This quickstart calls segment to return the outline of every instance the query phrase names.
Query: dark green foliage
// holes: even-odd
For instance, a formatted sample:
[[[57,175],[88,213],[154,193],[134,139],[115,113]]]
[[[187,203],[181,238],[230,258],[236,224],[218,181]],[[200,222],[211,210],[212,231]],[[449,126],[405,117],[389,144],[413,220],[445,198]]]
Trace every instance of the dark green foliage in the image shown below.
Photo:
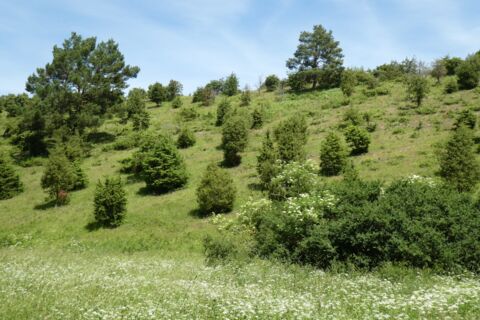
[[[179,82],[175,80],[170,80],[169,83],[166,88],[166,97],[168,101],[172,101],[177,97],[179,97],[182,93],[183,89],[183,85]]]
[[[73,164],[62,152],[55,152],[50,155],[47,164],[46,164],[44,173],[41,179],[41,185],[51,197],[55,199],[57,205],[62,205],[68,203],[68,192],[74,189],[77,178],[77,173]]]
[[[356,126],[349,126],[345,131],[345,139],[351,150],[351,155],[357,155],[367,153],[370,142],[370,138],[368,132],[360,127]]]
[[[265,113],[262,107],[257,107],[253,110],[252,115],[252,123],[251,128],[254,129],[258,129],[263,127],[264,121]]]
[[[363,124],[364,120],[358,109],[353,107],[349,107],[345,112],[343,115],[343,122],[340,127],[344,127],[352,125],[355,126],[359,126]]]
[[[192,100],[192,103],[200,102],[203,106],[208,106],[214,103],[215,99],[215,94],[214,90],[210,87],[208,86],[204,86],[206,87],[200,87],[194,92]]]
[[[143,111],[135,114],[132,116],[132,120],[133,130],[138,131],[147,130],[150,124],[150,116],[148,112],[147,111]]]
[[[237,94],[238,92],[239,85],[239,81],[237,77],[233,72],[232,74],[231,74],[227,77],[223,83],[222,93],[228,96],[233,96]]]
[[[464,61],[460,58],[456,57],[449,58],[451,57],[447,56],[443,58],[443,60],[444,64],[447,71],[447,75],[450,76],[455,75],[457,67]]]
[[[75,181],[72,187],[72,191],[76,190],[80,190],[86,188],[88,184],[88,178],[82,169],[79,161],[74,161],[72,164],[74,173],[75,175]]]
[[[149,86],[148,91],[148,96],[151,101],[155,103],[158,108],[162,102],[167,101],[169,93],[167,88],[162,85],[161,83],[157,82]]]
[[[343,93],[346,97],[350,97],[354,92],[356,84],[356,80],[355,73],[351,70],[345,70],[342,74],[340,87]]]
[[[194,134],[191,130],[187,128],[183,128],[180,132],[180,133],[177,140],[177,147],[182,149],[184,148],[188,148],[192,146],[196,143],[195,135]]]
[[[19,95],[11,94],[0,96],[0,114],[2,111],[6,111],[8,117],[14,117],[18,116],[22,114],[26,108],[32,104],[32,99],[29,98],[27,94],[17,94]]]
[[[183,105],[182,99],[178,96],[176,97],[172,100],[172,101],[171,105],[173,109],[177,109],[182,107]]]
[[[444,92],[448,94],[453,93],[459,90],[458,82],[456,77],[451,77],[447,79],[446,79],[445,83]]]
[[[322,143],[320,151],[320,174],[327,176],[334,176],[340,174],[345,166],[347,154],[344,146],[339,137],[334,133],[332,132],[327,135],[325,139]]]
[[[87,128],[99,126],[102,118],[112,107],[121,102],[123,95],[123,90],[127,88],[127,80],[138,75],[139,68],[126,65],[117,44],[112,40],[98,43],[94,37],[84,39],[76,33],[72,33],[70,38],[65,40],[62,47],[55,46],[53,50],[53,60],[44,67],[39,69],[27,79],[26,90],[38,98],[44,106],[43,115],[49,119],[49,124],[54,130],[64,127],[73,132],[77,131],[81,133]]]
[[[283,121],[275,128],[274,135],[277,146],[279,160],[286,162],[291,162],[293,161],[300,162],[304,161],[306,156],[305,151],[305,146],[308,136],[308,126],[305,117],[300,115],[295,115]]]
[[[250,105],[251,99],[252,99],[251,96],[250,90],[248,87],[244,87],[246,88],[242,91],[240,99],[240,106],[246,106]]]
[[[456,129],[460,128],[462,126],[466,126],[467,128],[474,129],[476,125],[477,117],[475,113],[471,110],[469,109],[465,109],[460,112],[456,120],[454,127]]]
[[[106,227],[116,227],[120,225],[125,217],[127,200],[126,194],[123,188],[120,178],[111,178],[107,177],[103,183],[99,181],[96,187],[94,201],[94,217],[96,222],[100,225]]]
[[[229,238],[221,237],[214,237],[207,235],[203,242],[206,264],[211,265],[228,262],[237,259],[239,255],[237,245],[239,245]]]
[[[234,166],[239,165],[241,161],[241,156],[237,153],[243,152],[247,146],[248,140],[248,130],[249,126],[246,119],[240,115],[233,115],[227,119],[223,127],[222,132],[222,148],[224,152],[224,161],[225,165],[230,166]]]
[[[207,168],[201,181],[196,191],[197,199],[199,206],[199,211],[204,215],[215,213],[215,214],[229,212],[233,209],[234,201],[235,201],[236,189],[233,180],[227,170],[219,168],[216,164],[210,164]]]
[[[232,112],[232,106],[229,100],[225,98],[220,103],[217,108],[216,126],[222,126],[224,123],[228,114]]]
[[[480,66],[478,61],[480,58],[476,57],[470,57],[461,63],[456,69],[456,73],[458,80],[459,89],[463,90],[467,90],[472,89],[478,86],[479,81],[480,77]]]
[[[270,92],[276,90],[277,88],[280,84],[280,79],[275,75],[273,74],[266,77],[264,84],[267,90],[268,91]]]
[[[427,95],[430,89],[428,81],[424,76],[418,75],[412,75],[407,78],[406,88],[408,97],[411,101],[415,102],[417,107],[419,107],[424,99]]]
[[[199,115],[198,112],[194,106],[190,107],[182,107],[179,114],[183,121],[190,121],[195,120],[198,116]]]
[[[329,267],[334,261],[353,265],[358,268],[374,268],[386,263],[402,264],[410,267],[455,270],[460,267],[476,272],[480,272],[480,235],[477,231],[480,226],[480,212],[470,195],[461,193],[427,179],[418,176],[395,181],[384,190],[379,182],[366,182],[358,179],[346,180],[332,184],[325,190],[313,193],[256,209],[249,226],[253,228],[254,251],[260,255],[323,268]]]
[[[159,194],[164,193],[178,189],[184,186],[188,180],[188,176],[183,158],[179,153],[173,141],[168,137],[161,135],[157,137],[153,137],[143,144],[134,157],[140,167],[138,170],[145,181],[149,191]]]
[[[257,172],[259,176],[262,186],[265,190],[267,188],[272,178],[278,174],[278,165],[277,167],[278,154],[276,148],[272,139],[270,135],[270,131],[267,131],[264,139],[262,143],[262,148],[259,155],[257,157]]]
[[[314,71],[306,76],[305,81],[312,84],[314,90],[318,85],[322,88],[328,88],[337,87],[340,83],[343,61],[343,57],[342,50],[339,46],[339,42],[334,40],[333,36],[331,31],[327,31],[322,25],[315,25],[312,32],[301,32],[299,39],[299,44],[293,58],[286,61],[287,68],[295,72]]]
[[[28,108],[23,112],[22,117],[12,138],[12,143],[18,146],[23,156],[39,156],[47,154],[47,146],[46,139],[48,135],[45,118],[42,112],[39,108]]]
[[[8,199],[15,196],[23,191],[23,185],[18,174],[17,174],[12,166],[4,155],[0,154],[0,200]]]
[[[475,155],[473,148],[474,148],[473,135],[470,129],[462,126],[453,132],[453,133],[442,150],[439,150],[438,154],[440,165],[439,175],[453,187],[460,191],[469,191],[473,189],[480,179],[480,167]]]

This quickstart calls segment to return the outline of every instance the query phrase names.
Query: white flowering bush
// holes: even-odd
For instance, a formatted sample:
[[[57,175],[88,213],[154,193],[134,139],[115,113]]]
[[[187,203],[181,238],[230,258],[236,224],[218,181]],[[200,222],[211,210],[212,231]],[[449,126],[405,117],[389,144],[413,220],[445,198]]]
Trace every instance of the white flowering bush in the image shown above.
[[[288,198],[310,193],[319,185],[319,178],[317,174],[317,167],[310,159],[302,163],[296,162],[287,163],[285,164],[279,163],[279,173],[271,181],[268,188],[268,193],[270,198],[276,200],[284,200]]]

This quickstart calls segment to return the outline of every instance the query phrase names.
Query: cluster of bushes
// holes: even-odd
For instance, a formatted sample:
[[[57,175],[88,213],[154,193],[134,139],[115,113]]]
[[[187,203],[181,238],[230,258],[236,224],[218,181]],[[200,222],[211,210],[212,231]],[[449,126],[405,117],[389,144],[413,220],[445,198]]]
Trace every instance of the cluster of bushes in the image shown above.
[[[263,200],[247,203],[240,211],[236,220],[231,222],[251,236],[253,242],[252,253],[264,257],[327,268],[334,264],[342,263],[361,268],[371,269],[386,263],[396,263],[412,267],[448,269],[463,268],[476,272],[480,271],[480,235],[477,231],[480,226],[480,208],[469,194],[461,193],[441,183],[425,178],[412,176],[408,178],[398,180],[385,187],[380,182],[367,182],[355,178],[329,184],[316,183],[309,187],[306,183],[300,188],[295,184],[291,186],[289,197],[284,201],[273,201]],[[282,174],[291,174],[291,180],[301,182],[298,171],[305,173],[309,171],[301,168],[294,170],[290,168]]]

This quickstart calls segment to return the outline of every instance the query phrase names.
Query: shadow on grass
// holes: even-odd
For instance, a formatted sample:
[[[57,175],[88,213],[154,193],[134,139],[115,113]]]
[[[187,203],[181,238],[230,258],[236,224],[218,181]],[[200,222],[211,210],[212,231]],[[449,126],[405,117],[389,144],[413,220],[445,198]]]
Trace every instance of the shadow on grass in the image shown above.
[[[95,143],[107,143],[112,142],[116,139],[115,135],[105,132],[92,132],[87,135],[87,141]]]
[[[101,229],[114,229],[118,226],[106,225],[96,221],[91,221],[93,222],[89,222],[85,227],[86,230],[90,232],[92,232]]]
[[[210,215],[211,214],[206,214],[199,209],[197,208],[190,210],[188,214],[189,214],[189,216],[200,219],[204,219],[209,217]]]
[[[143,181],[143,179],[138,175],[132,174],[127,176],[126,181],[127,184],[133,184],[138,183]]]
[[[36,210],[45,210],[56,207],[56,201],[54,200],[50,200],[50,201],[40,204],[35,205],[34,208]]]
[[[247,186],[250,190],[255,191],[261,191],[263,190],[261,185],[260,183],[252,182],[253,183],[249,183]]]

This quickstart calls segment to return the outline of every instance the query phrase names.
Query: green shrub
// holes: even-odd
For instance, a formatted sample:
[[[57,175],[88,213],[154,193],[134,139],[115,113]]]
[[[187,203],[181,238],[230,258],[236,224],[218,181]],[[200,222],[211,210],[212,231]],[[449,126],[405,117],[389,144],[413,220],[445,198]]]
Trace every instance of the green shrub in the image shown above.
[[[456,74],[458,79],[458,83],[459,89],[463,90],[467,90],[472,89],[478,86],[480,74],[478,67],[475,62],[471,59],[467,59],[458,66],[456,70]]]
[[[241,157],[238,153],[244,151],[247,145],[248,141],[248,126],[247,122],[245,118],[239,115],[234,115],[229,117],[225,123],[222,130],[222,148],[224,152],[224,161],[225,165],[230,166],[235,166],[241,163]]]
[[[6,156],[0,154],[0,200],[8,199],[15,196],[23,191],[23,185],[18,174],[15,171],[12,165],[7,160]]]
[[[125,191],[124,190],[120,178],[115,179],[107,177],[103,183],[99,181],[96,187],[94,201],[94,216],[95,220],[99,225],[107,227],[116,227],[120,225],[125,217],[127,200]]]
[[[85,173],[82,169],[79,161],[74,161],[72,164],[74,173],[75,175],[75,181],[71,190],[80,190],[86,188],[88,184],[88,178]]]
[[[177,139],[177,147],[182,149],[184,148],[188,148],[192,146],[196,143],[195,135],[194,134],[191,130],[187,128],[183,128],[180,133]]]
[[[228,99],[224,98],[220,103],[217,108],[216,126],[222,126],[224,123],[228,115],[233,111],[232,108],[231,104]]]
[[[251,128],[254,129],[258,129],[263,127],[264,121],[265,113],[262,107],[257,107],[253,110],[252,115],[252,123]]]
[[[456,77],[449,77],[449,78],[445,80],[444,92],[448,94],[456,92],[459,90],[457,79]]]
[[[474,145],[473,136],[471,130],[463,126],[454,131],[444,147],[438,152],[438,156],[440,165],[439,175],[453,187],[460,191],[469,191],[473,189],[480,179],[480,166],[474,152]]]
[[[454,127],[456,129],[462,127],[460,126],[465,126],[471,129],[474,129],[476,125],[477,117],[475,113],[471,110],[469,109],[465,109],[460,112],[456,120]]]
[[[138,131],[144,130],[148,129],[148,128],[150,124],[150,116],[148,112],[145,111],[134,114],[132,117],[132,120],[133,130]]]
[[[231,211],[235,200],[236,190],[233,180],[228,172],[220,168],[214,164],[210,164],[207,168],[196,192],[199,209],[202,215],[205,215],[213,213],[223,213]]]
[[[44,173],[41,179],[41,187],[46,190],[49,195],[54,198],[57,205],[62,205],[68,203],[69,200],[68,195],[68,191],[73,190],[77,179],[77,175],[74,167],[71,161],[62,153],[58,152],[51,154],[46,165]]]
[[[238,93],[239,81],[235,73],[232,73],[224,80],[222,88],[222,93],[228,96],[233,96],[237,94]]]
[[[184,107],[180,109],[180,117],[185,121],[190,121],[194,120],[199,116],[198,112],[195,107],[191,106],[193,107]]]
[[[343,93],[346,97],[351,97],[354,92],[356,84],[356,80],[355,73],[351,70],[346,70],[342,73],[340,87]]]
[[[250,91],[248,87],[246,87],[242,92],[240,98],[240,106],[246,106],[250,105],[251,101],[251,95]]]
[[[205,257],[207,265],[213,265],[228,262],[235,261],[238,256],[238,250],[235,243],[229,238],[221,237],[214,237],[207,235],[204,239],[203,244]]]
[[[295,115],[283,121],[275,128],[274,133],[275,141],[277,144],[278,155],[280,160],[284,162],[291,162],[293,161],[300,162],[304,161],[306,156],[304,148],[308,137],[308,126],[305,117],[300,115]]]
[[[362,125],[363,123],[363,118],[360,112],[359,112],[357,108],[351,107],[347,109],[343,115],[342,121],[343,121],[340,127],[346,127],[351,125],[356,126]]]
[[[333,176],[337,175],[341,173],[346,163],[346,158],[347,156],[345,148],[342,143],[339,137],[331,131],[322,143],[320,153],[320,174],[327,176]]]
[[[430,89],[428,81],[424,76],[418,75],[412,75],[407,78],[406,86],[407,96],[411,101],[415,102],[417,107],[419,107],[424,99],[427,95]]]
[[[181,98],[178,96],[174,98],[171,103],[172,108],[175,109],[181,108],[183,106],[183,102]]]
[[[345,131],[345,139],[351,150],[351,155],[357,155],[367,153],[369,146],[370,142],[370,138],[367,131],[359,127],[355,126],[349,126]]]
[[[264,139],[262,143],[262,147],[260,153],[257,157],[257,165],[256,169],[260,179],[262,187],[265,189],[267,188],[272,178],[277,175],[278,171],[277,161],[278,159],[278,155],[276,147],[270,135],[270,131],[267,131]]]
[[[277,164],[279,168],[275,170],[279,172],[271,180],[268,186],[268,190],[269,198],[275,200],[285,200],[292,197],[297,197],[303,194],[307,194],[311,192],[316,188],[318,180],[317,171],[314,164],[309,161],[302,163],[291,162],[283,165]]]
[[[280,83],[280,79],[275,75],[273,74],[266,77],[264,84],[267,90],[268,91],[270,92],[276,90]]]
[[[148,141],[141,146],[139,151],[136,155],[136,163],[140,166],[139,170],[141,175],[145,181],[148,189],[152,192],[157,194],[164,193],[178,189],[184,186],[188,180],[188,176],[183,158],[180,155],[173,141],[168,136],[160,135],[153,141]]]

